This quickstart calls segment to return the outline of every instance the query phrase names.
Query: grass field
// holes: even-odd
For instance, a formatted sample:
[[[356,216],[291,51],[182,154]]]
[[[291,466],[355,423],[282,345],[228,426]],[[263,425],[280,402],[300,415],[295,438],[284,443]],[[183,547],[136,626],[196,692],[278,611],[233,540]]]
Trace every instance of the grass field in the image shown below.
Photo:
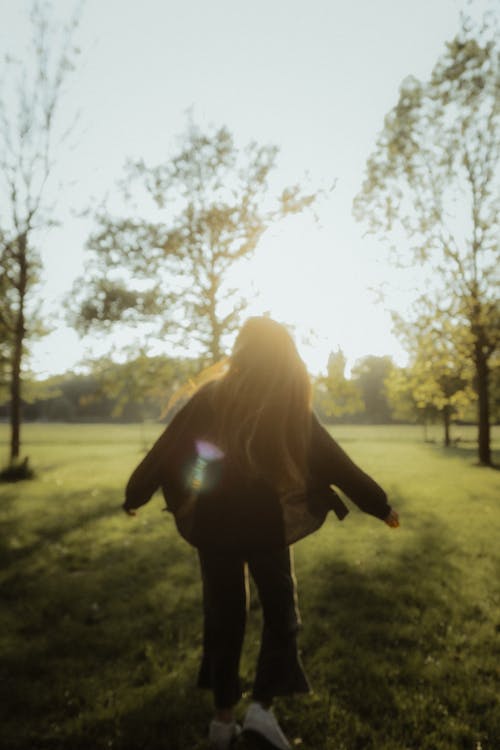
[[[179,538],[158,496],[133,520],[119,510],[125,480],[159,430],[159,426],[33,425],[24,428],[25,451],[39,473],[35,481],[0,486],[1,629],[1,745],[8,750],[206,750],[206,728],[211,715],[210,696],[194,689],[201,646],[201,595],[196,552]],[[333,432],[346,451],[385,487],[403,522],[400,530],[392,530],[355,509],[341,525],[331,516],[319,533],[295,545],[295,556],[303,625],[300,641],[304,663],[315,691],[310,697],[277,701],[276,710],[285,731],[299,750],[500,750],[500,471],[476,467],[472,432],[462,428],[459,446],[446,451],[437,444],[424,443],[419,429],[411,427],[340,427]],[[261,627],[260,611],[253,596],[242,663],[243,682],[250,689]],[[0,448],[6,454],[7,426],[0,424]],[[500,432],[495,433],[496,461],[500,463]],[[258,747],[243,740],[239,748]]]

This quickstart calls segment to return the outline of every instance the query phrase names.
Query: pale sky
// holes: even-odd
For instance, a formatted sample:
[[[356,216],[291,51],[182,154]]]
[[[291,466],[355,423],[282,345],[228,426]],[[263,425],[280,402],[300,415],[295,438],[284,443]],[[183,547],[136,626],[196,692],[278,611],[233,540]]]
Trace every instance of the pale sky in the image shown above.
[[[294,218],[266,234],[254,259],[234,275],[251,302],[249,313],[267,312],[296,328],[298,345],[312,372],[324,369],[329,351],[342,347],[350,365],[365,354],[390,355],[401,363],[405,356],[391,332],[390,317],[369,289],[385,281],[394,286],[401,283],[384,261],[383,246],[373,239],[362,239],[363,228],[351,217],[351,201],[362,185],[364,166],[383,123],[383,117],[397,101],[399,83],[408,75],[427,77],[445,44],[458,30],[460,9],[465,3],[455,0],[235,0],[87,0],[77,41],[82,51],[81,64],[69,84],[61,116],[69,117],[76,107],[82,110],[76,147],[61,161],[60,176],[67,185],[57,197],[62,226],[43,236],[44,304],[57,330],[33,347],[32,367],[41,374],[70,370],[84,357],[109,351],[111,341],[82,340],[63,322],[60,303],[83,268],[84,244],[93,222],[73,217],[72,210],[91,208],[113,191],[127,158],[144,158],[149,164],[159,163],[175,150],[175,139],[185,128],[188,109],[199,125],[227,126],[241,147],[251,140],[280,146],[278,179],[284,184],[302,181],[306,187],[337,185],[318,209],[320,222]],[[0,53],[20,53],[29,40],[25,0],[0,0]],[[56,0],[53,4],[61,18],[66,18],[70,0]],[[404,304],[404,294],[393,291],[392,304]],[[307,334],[313,346],[302,343]]]

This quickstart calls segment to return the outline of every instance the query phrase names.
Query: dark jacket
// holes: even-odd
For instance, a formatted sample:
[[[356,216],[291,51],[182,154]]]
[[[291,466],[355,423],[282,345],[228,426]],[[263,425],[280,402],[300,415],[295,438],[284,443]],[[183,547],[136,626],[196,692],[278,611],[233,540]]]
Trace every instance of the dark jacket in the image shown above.
[[[175,416],[155,444],[132,474],[126,488],[125,509],[135,509],[148,502],[155,491],[161,486],[168,511],[173,512],[179,532],[191,543],[200,548],[229,548],[241,550],[282,546],[292,543],[316,530],[322,525],[329,510],[333,510],[340,521],[349,511],[330,485],[338,487],[362,510],[380,519],[385,519],[391,510],[383,489],[353,462],[312,414],[311,444],[309,459],[309,477],[306,494],[280,496],[272,486],[262,478],[246,476],[211,443],[211,426],[214,422],[211,388],[209,383],[198,391]]]

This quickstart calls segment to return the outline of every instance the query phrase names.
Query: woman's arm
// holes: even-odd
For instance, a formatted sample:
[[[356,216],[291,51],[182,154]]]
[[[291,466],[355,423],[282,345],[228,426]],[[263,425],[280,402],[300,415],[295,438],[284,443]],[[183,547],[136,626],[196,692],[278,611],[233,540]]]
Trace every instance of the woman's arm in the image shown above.
[[[169,474],[178,470],[179,456],[184,451],[184,444],[191,434],[194,419],[200,413],[200,392],[198,392],[177,413],[151,449],[133,472],[126,486],[125,493],[125,501],[122,507],[130,515],[135,515],[133,511],[147,503]]]
[[[320,423],[315,415],[313,415],[312,436],[312,465],[314,474],[322,481],[334,485],[343,491],[361,510],[387,522],[391,515],[392,510],[387,501],[386,493],[373,479],[354,463]]]
[[[151,449],[133,472],[128,481],[125,491],[125,500],[122,507],[129,515],[135,515],[134,510],[147,503],[155,492],[159,487],[161,482],[161,469],[169,442],[170,434],[170,424],[155,443]]]

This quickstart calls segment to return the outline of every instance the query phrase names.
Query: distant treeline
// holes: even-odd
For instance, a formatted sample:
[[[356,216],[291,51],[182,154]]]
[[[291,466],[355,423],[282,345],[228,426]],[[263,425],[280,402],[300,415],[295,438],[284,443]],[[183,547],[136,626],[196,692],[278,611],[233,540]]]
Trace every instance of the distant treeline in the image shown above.
[[[43,381],[32,381],[26,390],[28,397],[23,403],[23,416],[26,421],[89,422],[133,422],[162,420],[171,395],[187,383],[202,369],[203,363],[197,360],[142,356],[121,365],[107,359],[93,362],[86,374],[69,373],[51,377]],[[326,374],[313,378],[313,405],[320,418],[326,423],[385,424],[408,422],[440,421],[444,415],[450,421],[475,422],[475,411],[473,402],[453,411],[447,406],[445,415],[432,403],[415,402],[408,389],[402,389],[401,384],[405,370],[395,365],[390,357],[367,356],[359,360],[353,368],[349,379],[344,374],[346,361],[342,351],[330,354]],[[0,419],[8,419],[8,401],[0,406]],[[497,405],[496,416],[498,420],[498,399],[492,399]]]
[[[135,422],[153,418],[158,416],[158,405],[141,403],[130,400],[118,407],[118,399],[107,395],[102,390],[102,384],[94,374],[74,374],[68,373],[58,382],[57,387],[50,387],[45,397],[34,398],[32,402],[23,402],[23,416],[25,421],[84,422]],[[0,407],[0,418],[8,418],[8,404]],[[51,381],[46,381],[41,385],[48,386]],[[47,395],[53,390],[54,395]]]
[[[27,421],[82,422],[140,422],[146,420],[159,420],[172,394],[190,379],[201,367],[200,362],[190,359],[186,360],[140,356],[134,360],[120,364],[107,359],[100,359],[89,365],[87,373],[69,372],[42,380],[26,381],[25,392],[27,397],[23,402],[23,419]],[[0,406],[0,419],[6,419],[9,414],[9,403],[6,399]]]

